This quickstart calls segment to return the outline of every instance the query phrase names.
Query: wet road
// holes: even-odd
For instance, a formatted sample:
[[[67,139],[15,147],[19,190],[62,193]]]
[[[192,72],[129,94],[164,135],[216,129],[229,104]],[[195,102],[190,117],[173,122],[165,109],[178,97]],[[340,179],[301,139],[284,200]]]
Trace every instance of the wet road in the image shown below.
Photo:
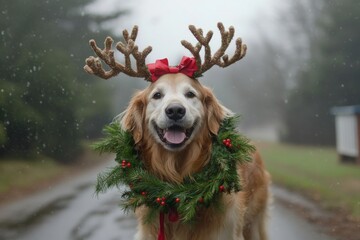
[[[117,206],[119,195],[118,191],[112,191],[102,195],[97,198],[94,194],[93,184],[99,170],[97,169],[70,180],[41,193],[24,200],[13,203],[0,208],[0,240],[100,240],[128,240],[132,239],[136,230],[136,221],[132,214],[126,215]],[[335,240],[322,233],[317,227],[310,224],[292,211],[278,203],[275,198],[270,210],[269,228],[270,240]],[[287,194],[278,189],[274,189],[275,195],[279,194]]]

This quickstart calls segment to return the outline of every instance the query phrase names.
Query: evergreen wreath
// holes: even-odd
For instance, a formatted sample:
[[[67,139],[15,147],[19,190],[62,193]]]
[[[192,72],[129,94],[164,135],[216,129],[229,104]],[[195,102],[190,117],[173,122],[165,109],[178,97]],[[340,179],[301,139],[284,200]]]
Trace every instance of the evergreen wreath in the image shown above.
[[[217,136],[213,136],[213,140],[211,158],[207,165],[199,172],[187,178],[180,184],[167,182],[160,179],[146,169],[144,162],[140,160],[140,153],[136,150],[132,135],[127,131],[122,130],[121,126],[116,121],[105,127],[104,131],[106,135],[104,139],[94,145],[95,150],[99,151],[100,153],[107,152],[115,153],[117,165],[100,174],[97,179],[96,190],[97,194],[105,191],[110,188],[115,187],[119,188],[125,185],[129,187],[123,191],[121,205],[124,210],[134,210],[138,207],[145,205],[150,209],[148,217],[148,222],[159,213],[169,213],[169,221],[177,221],[180,215],[180,220],[184,223],[194,222],[197,210],[201,207],[219,207],[221,194],[236,192],[241,191],[240,179],[237,170],[237,165],[251,160],[250,154],[255,148],[250,144],[248,139],[241,135],[236,130],[236,124],[239,117],[230,117],[223,120]],[[172,214],[175,210],[176,214]]]

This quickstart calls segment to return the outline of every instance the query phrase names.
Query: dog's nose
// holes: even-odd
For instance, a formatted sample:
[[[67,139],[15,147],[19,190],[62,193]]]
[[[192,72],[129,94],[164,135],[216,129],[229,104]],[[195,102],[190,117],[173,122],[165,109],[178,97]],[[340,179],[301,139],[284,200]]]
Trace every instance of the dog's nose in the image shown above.
[[[184,117],[185,113],[186,113],[186,109],[180,104],[170,104],[165,110],[165,112],[169,119],[176,120],[174,121],[179,120]]]

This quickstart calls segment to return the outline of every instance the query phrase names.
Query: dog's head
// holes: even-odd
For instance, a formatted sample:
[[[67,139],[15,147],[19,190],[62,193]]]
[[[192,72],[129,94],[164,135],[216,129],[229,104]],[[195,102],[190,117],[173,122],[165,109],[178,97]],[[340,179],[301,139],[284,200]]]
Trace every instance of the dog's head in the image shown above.
[[[151,83],[146,89],[136,94],[132,99],[128,107],[122,115],[121,122],[122,128],[132,133],[136,147],[139,151],[142,159],[146,161],[151,170],[167,180],[180,182],[184,176],[195,172],[203,167],[210,158],[212,138],[210,137],[218,132],[222,119],[232,113],[219,103],[210,90],[193,78],[200,76],[215,65],[224,68],[240,60],[245,56],[247,47],[240,38],[236,38],[236,48],[232,57],[225,53],[234,36],[235,30],[231,25],[227,31],[221,22],[217,24],[221,37],[221,44],[218,50],[212,52],[209,44],[213,35],[213,31],[209,31],[205,34],[201,28],[190,25],[189,29],[198,41],[195,45],[185,40],[181,41],[182,45],[192,53],[193,58],[184,56],[178,66],[169,66],[167,58],[158,60],[154,63],[146,64],[146,58],[152,49],[149,45],[141,52],[135,42],[139,28],[135,25],[130,33],[124,29],[123,34],[124,42],[117,43],[116,47],[125,57],[125,64],[116,61],[112,47],[114,40],[110,37],[106,37],[103,49],[99,48],[94,39],[89,42],[97,57],[91,56],[86,59],[85,71],[103,78],[108,79],[122,72],[128,76],[143,78]],[[136,61],[136,69],[132,68],[131,55]],[[101,63],[102,61],[109,66],[109,70],[104,69]],[[204,58],[202,61],[200,53],[204,46]]]
[[[221,105],[208,88],[200,84],[198,81],[188,77],[183,74],[180,73],[176,74],[166,74],[161,77],[144,90],[136,94],[132,99],[122,118],[122,125],[124,129],[132,132],[136,144],[145,141],[155,141],[161,145],[165,150],[174,152],[183,150],[196,139],[205,135],[217,134],[221,121],[229,111]]]

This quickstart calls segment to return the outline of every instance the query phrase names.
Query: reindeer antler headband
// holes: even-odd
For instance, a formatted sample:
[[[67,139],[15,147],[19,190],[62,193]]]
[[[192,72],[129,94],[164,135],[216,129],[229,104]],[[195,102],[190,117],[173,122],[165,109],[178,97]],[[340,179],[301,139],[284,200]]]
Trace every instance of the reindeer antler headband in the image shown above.
[[[143,51],[139,51],[138,47],[135,43],[138,31],[138,26],[134,26],[130,35],[127,30],[122,31],[125,43],[119,41],[116,45],[116,49],[124,55],[125,59],[125,63],[123,64],[116,61],[114,56],[114,52],[111,48],[114,41],[110,36],[106,38],[104,44],[104,49],[100,49],[94,40],[90,40],[89,43],[94,52],[96,53],[97,57],[90,56],[86,60],[86,64],[83,69],[89,73],[105,79],[107,79],[117,75],[121,72],[129,76],[143,78],[148,81],[155,82],[162,74],[181,72],[193,78],[198,77],[215,65],[217,65],[224,68],[240,60],[245,56],[247,48],[240,38],[236,39],[236,49],[234,54],[230,59],[225,52],[233,38],[235,31],[231,25],[227,32],[221,22],[217,25],[221,35],[221,47],[212,55],[211,49],[209,43],[213,35],[213,31],[209,31],[204,37],[203,30],[192,25],[189,26],[189,29],[197,40],[197,44],[193,45],[184,39],[180,43],[192,53],[193,58],[183,57],[179,65],[174,67],[168,66],[168,59],[162,59],[150,64],[145,64],[145,59],[152,50],[151,46],[146,47]],[[130,55],[136,60],[136,71],[132,67]],[[200,51],[204,45],[204,62],[201,61]],[[101,60],[111,68],[107,72],[102,66]]]

